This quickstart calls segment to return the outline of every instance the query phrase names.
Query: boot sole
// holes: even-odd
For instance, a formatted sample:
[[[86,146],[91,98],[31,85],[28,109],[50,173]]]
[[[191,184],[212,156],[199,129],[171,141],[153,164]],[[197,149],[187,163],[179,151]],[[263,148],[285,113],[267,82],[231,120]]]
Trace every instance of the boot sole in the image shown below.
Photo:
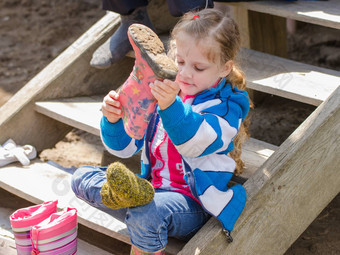
[[[141,24],[132,24],[128,30],[128,34],[131,39],[140,50],[141,51],[141,55],[145,60],[158,78],[163,79],[175,80],[177,73],[178,69],[173,60],[168,57],[165,52],[164,46],[160,39],[158,38],[157,34],[153,32],[150,28]]]

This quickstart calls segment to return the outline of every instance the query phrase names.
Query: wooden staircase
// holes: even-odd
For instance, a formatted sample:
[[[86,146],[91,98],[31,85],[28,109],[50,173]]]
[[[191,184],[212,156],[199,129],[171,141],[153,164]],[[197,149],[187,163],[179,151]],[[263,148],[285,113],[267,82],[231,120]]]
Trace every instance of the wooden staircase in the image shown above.
[[[240,63],[246,74],[248,87],[253,91],[275,95],[318,107],[280,147],[252,138],[245,144],[242,156],[247,166],[241,177],[232,179],[236,182],[243,183],[247,191],[248,201],[245,209],[237,223],[233,232],[234,242],[228,245],[217,221],[212,218],[187,244],[171,238],[167,250],[167,254],[283,254],[320,212],[340,191],[340,177],[338,173],[340,149],[340,72],[312,66],[292,61],[253,49],[243,48],[240,57]],[[109,37],[113,30],[119,25],[120,19],[117,14],[108,13],[33,79],[1,108],[0,123],[0,144],[11,137],[19,144],[33,144],[39,151],[53,146],[74,127],[99,136],[100,107],[103,97],[109,90],[117,88],[123,83],[130,72],[134,61],[130,56],[107,70],[96,70],[90,67],[88,63],[94,50]],[[70,180],[72,172],[35,159],[29,167],[23,167],[18,164],[12,164],[0,169],[0,187],[14,194],[37,204],[47,200],[58,199],[60,208],[69,207],[77,207],[80,224],[125,243],[130,243],[126,226],[109,215],[90,206],[75,197],[70,187]],[[251,29],[244,20],[250,21],[254,15],[248,12],[273,14],[285,18],[291,18],[324,26],[340,29],[340,0],[331,0],[326,2],[270,2],[232,3],[236,13],[243,14],[237,18],[241,28],[251,32],[243,36],[247,38],[248,46],[252,45]]]

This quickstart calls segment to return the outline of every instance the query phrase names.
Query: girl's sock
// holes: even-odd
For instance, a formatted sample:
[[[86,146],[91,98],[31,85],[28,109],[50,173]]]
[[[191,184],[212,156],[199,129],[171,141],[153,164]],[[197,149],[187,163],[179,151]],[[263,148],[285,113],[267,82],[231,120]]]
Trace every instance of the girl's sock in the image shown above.
[[[149,181],[145,179],[138,177],[123,164],[119,162],[116,162],[108,166],[106,174],[107,176],[107,182],[103,186],[101,190],[101,194],[102,202],[107,206],[111,208],[116,209],[128,207],[134,207],[150,203],[153,199],[154,193],[154,189]]]

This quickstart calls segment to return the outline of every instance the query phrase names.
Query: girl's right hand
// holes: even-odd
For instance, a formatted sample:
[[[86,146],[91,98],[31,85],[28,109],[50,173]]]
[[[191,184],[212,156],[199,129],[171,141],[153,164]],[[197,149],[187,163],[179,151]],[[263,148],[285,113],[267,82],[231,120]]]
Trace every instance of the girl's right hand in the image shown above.
[[[108,121],[112,123],[117,123],[115,122],[119,121],[122,116],[121,104],[120,104],[119,100],[119,96],[117,92],[113,90],[112,90],[104,97],[102,105],[102,111],[103,115],[107,118]]]

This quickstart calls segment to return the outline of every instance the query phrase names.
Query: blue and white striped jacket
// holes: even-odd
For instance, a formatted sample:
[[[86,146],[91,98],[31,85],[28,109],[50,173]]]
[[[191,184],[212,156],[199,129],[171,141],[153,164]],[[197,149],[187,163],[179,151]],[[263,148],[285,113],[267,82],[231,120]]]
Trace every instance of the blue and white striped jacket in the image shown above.
[[[201,92],[194,99],[191,105],[183,102],[178,96],[174,103],[165,110],[156,109],[158,112],[150,122],[144,139],[136,140],[128,136],[124,130],[122,120],[112,125],[104,116],[101,122],[101,136],[106,149],[111,153],[122,158],[128,158],[143,148],[141,166],[141,177],[149,179],[151,174],[151,169],[149,157],[149,146],[155,132],[155,127],[158,117],[162,119],[164,129],[182,157],[186,181],[189,185],[192,193],[199,200],[206,211],[217,218],[222,224],[224,229],[231,231],[237,219],[245,206],[246,198],[244,187],[238,184],[228,189],[227,185],[231,178],[236,166],[235,161],[227,155],[233,148],[233,139],[237,133],[241,123],[245,118],[249,110],[249,99],[247,93],[231,86],[224,78],[218,85]]]

